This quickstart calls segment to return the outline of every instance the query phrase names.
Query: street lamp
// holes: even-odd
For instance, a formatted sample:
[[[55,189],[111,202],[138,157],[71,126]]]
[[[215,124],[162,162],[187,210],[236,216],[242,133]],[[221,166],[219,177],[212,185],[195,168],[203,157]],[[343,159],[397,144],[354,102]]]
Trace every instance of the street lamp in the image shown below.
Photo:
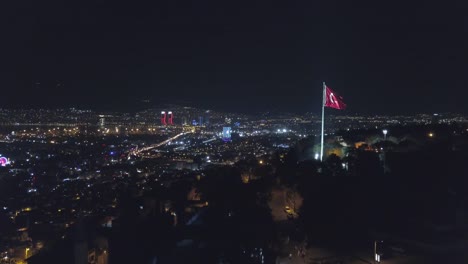
[[[386,129],[382,130],[382,131],[384,135],[384,141],[386,141],[386,138],[388,131],[389,130]]]
[[[380,247],[379,250],[377,249],[378,245],[378,243],[383,243],[383,241],[377,242],[379,241],[374,240],[374,263],[380,263],[381,261],[381,256]]]
[[[382,131],[384,135],[384,144],[385,146],[383,154],[383,163],[384,173],[385,173],[387,169],[386,166],[386,152],[385,154],[386,148],[386,138],[388,131],[387,129],[383,129]]]

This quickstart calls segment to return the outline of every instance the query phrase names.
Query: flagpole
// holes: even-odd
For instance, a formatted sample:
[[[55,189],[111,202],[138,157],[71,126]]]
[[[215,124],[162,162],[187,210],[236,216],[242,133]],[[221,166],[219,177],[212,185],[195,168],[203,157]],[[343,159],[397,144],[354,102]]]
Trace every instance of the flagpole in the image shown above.
[[[324,121],[325,105],[326,87],[325,81],[324,83],[323,81],[323,90],[322,107],[322,113],[321,130],[321,145],[320,156],[320,160],[323,161],[324,143]]]

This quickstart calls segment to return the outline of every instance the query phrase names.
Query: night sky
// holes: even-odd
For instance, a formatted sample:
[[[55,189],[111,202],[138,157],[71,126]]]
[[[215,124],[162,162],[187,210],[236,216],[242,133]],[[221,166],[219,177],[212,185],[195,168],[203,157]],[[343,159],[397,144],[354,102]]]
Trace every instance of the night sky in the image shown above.
[[[29,1],[2,3],[0,14],[2,25],[0,80],[3,92],[0,98],[0,107],[63,107],[74,106],[121,110],[137,106],[141,99],[151,99],[154,104],[165,102],[184,103],[222,110],[247,111],[271,110],[297,112],[320,112],[321,82],[326,81],[329,86],[343,96],[348,106],[348,112],[367,113],[468,112],[468,72],[468,4],[464,1],[221,1],[117,1],[98,0],[88,1]]]

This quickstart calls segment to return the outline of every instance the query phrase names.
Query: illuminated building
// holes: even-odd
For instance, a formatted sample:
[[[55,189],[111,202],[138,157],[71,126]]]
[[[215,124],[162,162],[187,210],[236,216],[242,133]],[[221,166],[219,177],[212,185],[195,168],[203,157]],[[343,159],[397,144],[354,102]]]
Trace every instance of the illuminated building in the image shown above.
[[[170,111],[168,113],[168,123],[169,125],[173,125],[173,113],[174,112]]]
[[[231,127],[223,127],[222,138],[224,142],[232,141],[231,140]]]
[[[166,118],[166,113],[167,112],[163,111],[161,113],[161,125],[167,125]]]
[[[104,115],[99,115],[99,125],[100,127],[104,127],[105,125],[105,119]]]

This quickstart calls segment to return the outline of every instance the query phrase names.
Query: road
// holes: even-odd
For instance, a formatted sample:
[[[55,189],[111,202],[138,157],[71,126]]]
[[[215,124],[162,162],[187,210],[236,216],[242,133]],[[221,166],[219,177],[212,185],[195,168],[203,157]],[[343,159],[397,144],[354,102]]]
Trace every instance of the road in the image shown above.
[[[165,145],[181,136],[182,136],[187,134],[191,132],[182,132],[172,137],[167,139],[162,142],[155,144],[139,149],[132,152],[133,155],[139,155],[140,153],[148,151],[152,149],[157,148],[161,146]]]

